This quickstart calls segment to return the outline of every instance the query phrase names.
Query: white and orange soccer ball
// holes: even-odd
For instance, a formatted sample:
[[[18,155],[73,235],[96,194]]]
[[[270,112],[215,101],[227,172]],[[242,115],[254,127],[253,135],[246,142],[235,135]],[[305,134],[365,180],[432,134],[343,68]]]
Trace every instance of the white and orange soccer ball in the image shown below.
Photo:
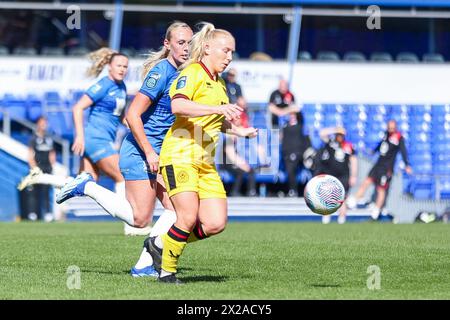
[[[345,198],[345,189],[341,182],[335,177],[330,175],[322,174],[314,177],[308,182],[304,190],[304,198],[307,205],[314,213],[325,215],[332,214],[340,208],[344,202]]]

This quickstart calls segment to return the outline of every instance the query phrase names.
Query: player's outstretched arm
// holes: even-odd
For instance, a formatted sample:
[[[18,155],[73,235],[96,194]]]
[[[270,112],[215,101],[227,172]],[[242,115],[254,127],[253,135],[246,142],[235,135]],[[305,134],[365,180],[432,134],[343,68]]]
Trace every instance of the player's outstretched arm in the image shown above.
[[[76,134],[74,142],[72,148],[72,150],[75,154],[80,156],[84,154],[84,139],[83,116],[83,111],[89,107],[93,104],[93,100],[86,94],[84,94],[77,103],[73,106],[73,116]]]
[[[210,115],[215,114],[224,115],[227,120],[233,120],[238,118],[243,110],[242,108],[234,104],[228,104],[217,106],[204,105],[187,99],[181,98],[176,98],[171,101],[172,112],[178,116],[189,117],[197,117]]]
[[[159,157],[154,150],[147,138],[144,129],[144,125],[141,117],[144,112],[149,108],[152,103],[151,99],[147,96],[139,92],[138,92],[131,103],[125,119],[128,123],[130,129],[133,135],[139,146],[144,153],[150,168],[151,172],[157,172],[159,163]]]

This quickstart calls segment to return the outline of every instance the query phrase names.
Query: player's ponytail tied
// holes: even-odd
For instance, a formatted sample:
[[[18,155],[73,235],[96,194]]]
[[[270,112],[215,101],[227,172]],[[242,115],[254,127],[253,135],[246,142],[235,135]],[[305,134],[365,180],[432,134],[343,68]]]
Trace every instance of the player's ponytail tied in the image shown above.
[[[99,49],[88,54],[88,58],[92,63],[88,70],[87,71],[87,76],[90,77],[96,77],[100,74],[103,69],[105,65],[110,63],[113,56],[113,55],[117,53],[117,52],[109,48],[105,47]]]
[[[200,61],[204,55],[204,44],[214,36],[215,27],[213,24],[206,22],[201,22],[195,26],[200,30],[195,33],[191,40],[190,45],[190,58],[179,68],[182,69],[193,63]]]

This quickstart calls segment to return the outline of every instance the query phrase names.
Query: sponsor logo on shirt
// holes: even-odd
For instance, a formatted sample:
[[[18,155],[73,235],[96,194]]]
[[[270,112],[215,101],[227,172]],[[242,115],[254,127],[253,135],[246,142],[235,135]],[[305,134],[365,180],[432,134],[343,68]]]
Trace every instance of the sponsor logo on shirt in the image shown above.
[[[149,88],[154,88],[156,85],[158,81],[161,77],[161,74],[157,73],[153,73],[151,74],[150,74],[146,82],[146,86]]]

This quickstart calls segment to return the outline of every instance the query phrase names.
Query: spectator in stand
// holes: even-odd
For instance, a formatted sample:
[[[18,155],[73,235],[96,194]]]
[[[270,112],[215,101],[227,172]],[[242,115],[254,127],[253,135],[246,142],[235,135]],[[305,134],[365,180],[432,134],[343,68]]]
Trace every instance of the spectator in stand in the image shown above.
[[[271,124],[273,129],[279,128],[279,118],[283,117],[287,115],[292,112],[299,112],[299,108],[295,104],[295,98],[292,92],[289,91],[289,85],[287,81],[281,78],[278,89],[272,92],[270,99],[268,108],[271,114]]]
[[[240,123],[245,128],[249,127],[249,123],[247,109],[247,104],[245,99],[243,95],[241,86],[236,81],[237,73],[236,69],[232,68],[227,72],[225,73],[224,78],[226,85],[227,95],[231,103],[236,104],[244,110],[240,115],[241,119]]]
[[[246,196],[253,197],[257,195],[255,173],[255,168],[250,165],[246,159],[239,154],[237,148],[237,136],[226,134],[224,137],[224,145],[223,149],[224,153],[224,163],[221,167],[230,173],[234,176],[234,181],[230,192],[230,196],[241,196],[241,190],[244,177],[247,176],[247,189]],[[238,127],[243,127],[241,119],[237,119],[231,122]]]
[[[289,122],[283,127],[281,139],[282,143],[282,154],[284,165],[288,175],[288,187],[289,185],[288,197],[297,197],[298,195],[297,172],[300,165],[304,166],[304,163],[306,152],[311,146],[311,142],[309,136],[303,134],[303,117],[301,113],[293,111],[294,112],[289,113]]]

